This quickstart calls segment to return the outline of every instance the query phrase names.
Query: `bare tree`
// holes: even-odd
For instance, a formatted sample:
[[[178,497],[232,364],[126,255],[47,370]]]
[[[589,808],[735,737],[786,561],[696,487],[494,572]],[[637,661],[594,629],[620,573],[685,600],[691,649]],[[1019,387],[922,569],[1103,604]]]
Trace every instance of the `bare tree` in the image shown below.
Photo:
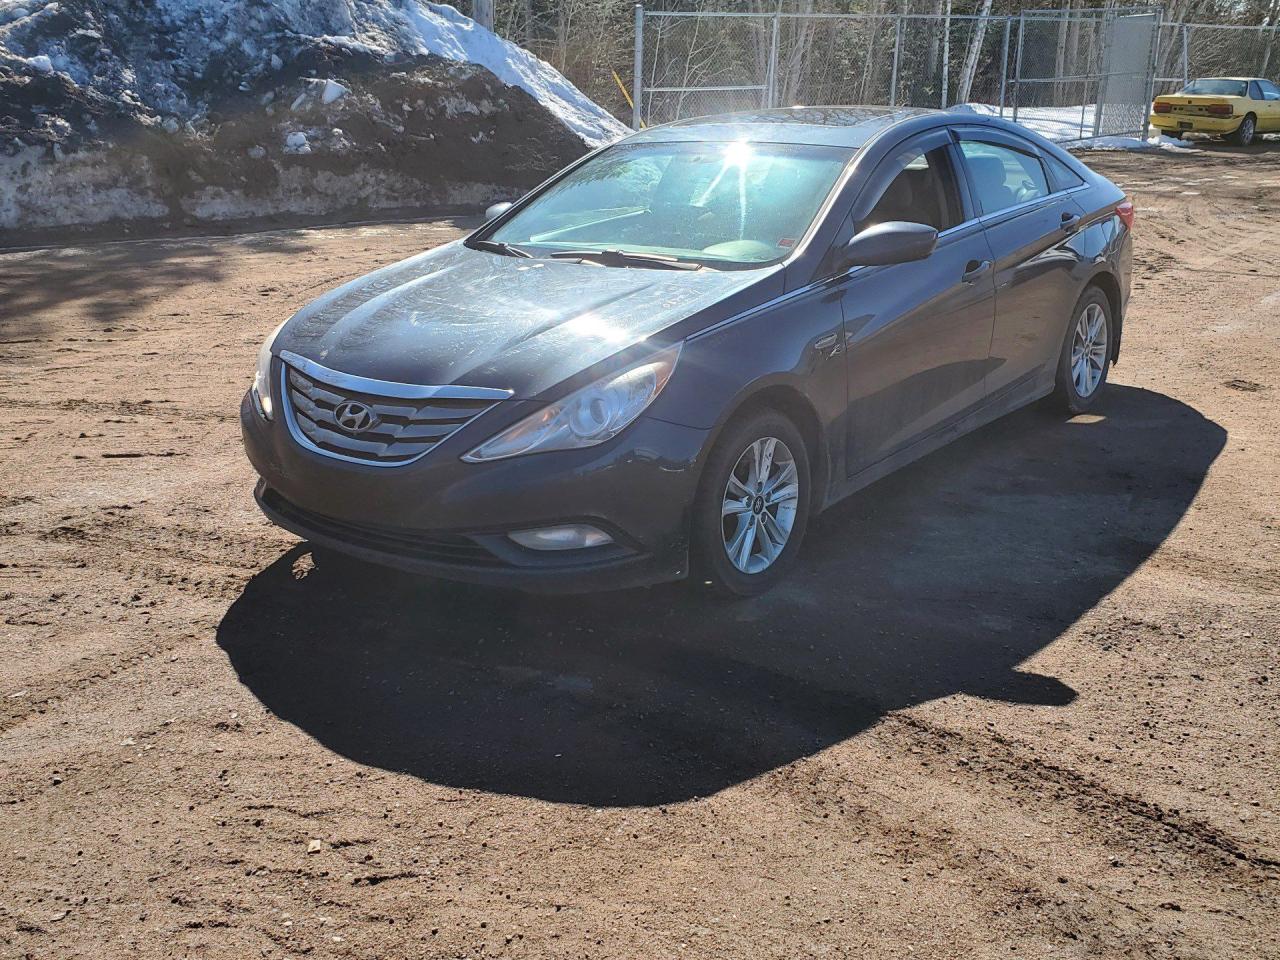
[[[969,101],[973,83],[986,34],[988,18],[992,8],[993,0],[982,0],[979,17],[973,28],[969,46],[956,95],[955,103],[965,103]]]

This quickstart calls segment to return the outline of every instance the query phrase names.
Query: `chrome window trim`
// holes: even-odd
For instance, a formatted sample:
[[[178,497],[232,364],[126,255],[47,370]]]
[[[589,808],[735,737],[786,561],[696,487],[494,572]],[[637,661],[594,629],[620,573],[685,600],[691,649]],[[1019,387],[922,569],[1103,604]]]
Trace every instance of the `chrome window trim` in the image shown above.
[[[511,398],[515,392],[509,389],[454,385],[434,386],[411,384],[362,377],[333,370],[290,351],[281,350],[279,356],[284,362],[319,381],[354,392],[399,399],[483,399],[502,400]]]
[[[296,420],[292,402],[289,397],[289,368],[293,366],[320,382],[361,393],[387,396],[397,399],[491,399],[496,403],[511,397],[514,391],[491,388],[457,386],[443,387],[420,386],[365,378],[334,371],[289,351],[281,350],[278,356],[280,369],[279,374],[280,404],[286,426],[293,440],[301,447],[315,454],[366,467],[381,468],[397,468],[416,463],[436,449],[438,443],[414,457],[405,460],[386,462],[355,457],[322,448],[311,441],[305,434]],[[491,406],[480,411],[441,441],[447,440],[493,408]],[[386,388],[399,388],[402,392],[395,394],[385,393]]]
[[[1068,189],[1052,192],[1041,197],[1019,203],[976,218],[976,221],[986,226],[990,226],[1007,218],[1011,218],[1023,212],[1028,212],[1037,206],[1046,205],[1050,202],[1075,193],[1089,189],[1090,185],[1086,183]]]

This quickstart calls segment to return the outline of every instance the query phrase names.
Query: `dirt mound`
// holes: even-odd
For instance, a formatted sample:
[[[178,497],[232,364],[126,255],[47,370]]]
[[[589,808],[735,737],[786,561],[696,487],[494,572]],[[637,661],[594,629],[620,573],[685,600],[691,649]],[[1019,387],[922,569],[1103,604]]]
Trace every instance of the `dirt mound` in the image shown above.
[[[476,206],[527,189],[588,149],[623,132],[620,125],[564,81],[552,68],[445,7],[358,0],[351,3],[207,5],[198,0],[64,0],[0,15],[0,87],[0,174],[13,188],[0,197],[0,242],[19,243],[34,229],[124,221],[160,227],[288,214],[350,216],[377,209]]]

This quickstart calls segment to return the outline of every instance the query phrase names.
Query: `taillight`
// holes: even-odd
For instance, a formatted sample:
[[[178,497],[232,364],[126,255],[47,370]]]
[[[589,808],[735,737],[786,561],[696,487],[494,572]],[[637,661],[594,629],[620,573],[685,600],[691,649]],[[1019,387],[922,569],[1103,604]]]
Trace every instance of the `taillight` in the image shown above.
[[[1212,104],[1207,107],[1207,113],[1220,116],[1231,116],[1233,113],[1233,107],[1229,104]]]
[[[1133,226],[1135,210],[1132,201],[1125,200],[1116,207],[1115,211],[1124,225],[1126,229],[1131,230]]]
[[[1153,105],[1153,112],[1159,114],[1163,114],[1172,112],[1172,104],[1161,102],[1155,102]]]

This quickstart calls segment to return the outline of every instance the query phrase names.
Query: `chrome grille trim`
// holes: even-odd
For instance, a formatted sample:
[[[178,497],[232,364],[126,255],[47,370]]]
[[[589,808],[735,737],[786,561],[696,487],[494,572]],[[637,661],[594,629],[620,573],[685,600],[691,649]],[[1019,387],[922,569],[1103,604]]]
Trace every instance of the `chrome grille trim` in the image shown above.
[[[511,391],[488,388],[450,385],[439,387],[374,380],[334,371],[289,351],[281,351],[280,392],[285,421],[294,440],[310,451],[344,461],[379,467],[396,467],[415,462],[448,437],[501,400],[511,397]],[[377,416],[377,422],[359,433],[348,433],[339,426],[334,409],[346,401],[359,401]]]
[[[510,398],[515,392],[509,389],[453,385],[437,386],[420,385],[366,378],[333,370],[290,351],[283,350],[278,354],[282,360],[313,379],[345,391],[399,399],[488,399],[496,401]]]

